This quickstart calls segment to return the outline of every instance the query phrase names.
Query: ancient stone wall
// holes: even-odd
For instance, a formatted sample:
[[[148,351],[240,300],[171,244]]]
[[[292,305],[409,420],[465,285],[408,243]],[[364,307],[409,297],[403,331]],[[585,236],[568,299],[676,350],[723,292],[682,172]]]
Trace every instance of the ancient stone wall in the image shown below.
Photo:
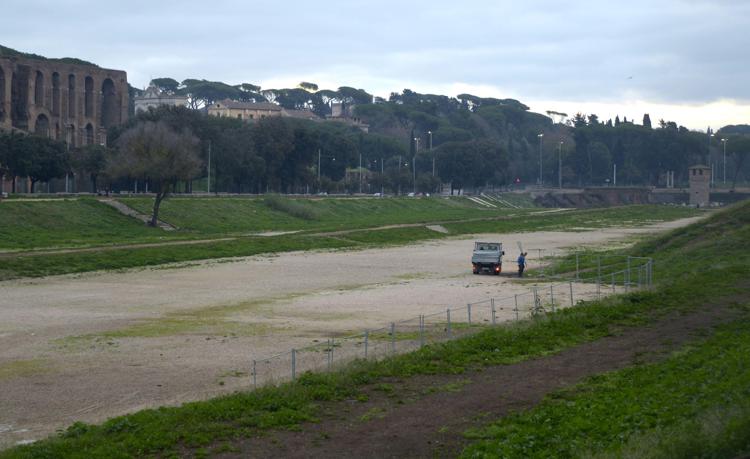
[[[126,122],[128,115],[128,89],[126,72],[117,70],[105,69],[94,66],[67,63],[53,60],[41,60],[18,57],[0,57],[0,128],[8,130],[15,129],[36,133],[67,142],[71,147],[106,142],[106,128]]]

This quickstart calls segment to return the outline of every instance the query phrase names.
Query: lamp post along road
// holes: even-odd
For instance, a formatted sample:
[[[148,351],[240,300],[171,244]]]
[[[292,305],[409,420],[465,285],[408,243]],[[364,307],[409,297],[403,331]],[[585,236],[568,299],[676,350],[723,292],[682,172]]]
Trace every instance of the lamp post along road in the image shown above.
[[[558,185],[559,189],[562,189],[562,177],[561,172],[562,174],[561,159],[561,155],[562,147],[564,143],[565,142],[561,141],[559,142],[558,161]]]
[[[211,141],[209,138],[208,145],[208,154],[207,175],[207,193],[210,193],[211,177]]]
[[[413,158],[412,166],[413,170],[413,192],[416,196],[416,156],[418,152],[420,139],[416,137],[414,138],[415,144],[415,154]]]
[[[430,153],[432,156],[432,175],[434,178],[435,174],[435,159],[434,155],[432,151],[433,142],[432,141],[432,131],[428,131],[429,141],[429,149]]]
[[[542,180],[542,140],[544,135],[545,134],[542,133],[538,134],[539,142],[539,172],[538,185],[541,187],[543,183]]]
[[[723,183],[725,186],[726,182],[726,147],[727,139],[722,137],[721,141],[723,144]]]

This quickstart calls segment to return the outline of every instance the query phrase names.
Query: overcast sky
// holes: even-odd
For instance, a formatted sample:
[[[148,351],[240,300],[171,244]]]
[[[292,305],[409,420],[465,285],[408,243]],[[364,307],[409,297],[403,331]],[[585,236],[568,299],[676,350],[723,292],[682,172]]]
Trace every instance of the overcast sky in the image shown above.
[[[75,56],[105,67],[126,70],[131,84],[143,88],[151,78],[168,76],[177,79],[202,78],[230,83],[250,82],[266,88],[292,87],[301,81],[315,82],[325,89],[351,85],[385,97],[404,88],[453,96],[465,92],[487,97],[517,98],[536,111],[595,112],[604,120],[617,114],[640,121],[645,111],[655,120],[666,118],[695,129],[750,122],[750,0],[573,1],[435,0],[392,1],[337,0],[300,2],[287,0],[211,1],[2,0],[0,45],[51,57]]]

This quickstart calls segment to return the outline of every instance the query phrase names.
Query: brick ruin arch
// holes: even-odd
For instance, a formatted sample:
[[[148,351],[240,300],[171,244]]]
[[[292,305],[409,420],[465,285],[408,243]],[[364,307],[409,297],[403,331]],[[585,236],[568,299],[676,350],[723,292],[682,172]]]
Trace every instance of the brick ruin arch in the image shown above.
[[[44,74],[40,71],[37,70],[35,73],[34,92],[34,104],[40,107],[45,105],[45,93]]]
[[[76,118],[76,78],[74,74],[70,74],[68,77],[68,108],[67,112],[68,114],[68,118]]]
[[[34,133],[41,136],[49,137],[50,131],[50,127],[49,118],[43,114],[39,114],[35,122]]]
[[[93,145],[94,143],[94,129],[92,124],[88,123],[85,128],[85,145]]]
[[[4,70],[2,66],[0,66],[0,125],[5,121],[6,114],[5,99],[5,74]]]
[[[105,137],[106,130],[128,120],[128,91],[127,76],[125,72],[61,60],[0,56],[0,129],[14,128],[29,133],[46,133],[49,137],[64,141],[73,146],[80,146],[89,143],[98,143],[99,139]]]
[[[65,141],[71,149],[76,147],[78,144],[76,141],[76,128],[75,124],[71,124],[66,127],[66,134]]]
[[[60,76],[58,72],[54,72],[52,75],[52,113],[55,117],[60,115],[61,96],[60,85]]]
[[[90,76],[86,76],[84,86],[84,116],[89,118],[94,116],[94,79]]]
[[[107,128],[119,124],[120,120],[119,111],[118,109],[119,103],[114,83],[111,79],[108,78],[103,81],[102,86],[101,109],[101,119],[100,123],[102,127]]]
[[[16,71],[12,73],[11,94],[11,115],[12,127],[24,130],[28,130],[29,116],[29,112],[28,102],[30,67],[26,65],[18,65]]]

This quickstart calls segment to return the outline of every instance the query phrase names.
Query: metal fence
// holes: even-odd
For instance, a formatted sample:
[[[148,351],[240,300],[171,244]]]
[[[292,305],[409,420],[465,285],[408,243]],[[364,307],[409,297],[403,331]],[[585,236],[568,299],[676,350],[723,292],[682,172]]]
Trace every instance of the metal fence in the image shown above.
[[[516,321],[543,314],[574,305],[579,301],[594,300],[606,296],[651,286],[653,281],[653,262],[651,258],[639,257],[597,256],[595,265],[591,261],[591,257],[581,257],[577,251],[575,257],[575,271],[571,270],[569,276],[545,276],[541,280],[554,282],[531,286],[526,292],[497,298],[489,298],[460,306],[450,306],[435,312],[387,324],[381,328],[364,330],[360,333],[342,337],[333,337],[306,347],[296,348],[268,357],[251,360],[251,374],[253,387],[284,382],[295,379],[305,372],[330,371],[337,367],[358,359],[377,360],[418,349],[426,345],[442,342],[468,335],[503,322]]]

